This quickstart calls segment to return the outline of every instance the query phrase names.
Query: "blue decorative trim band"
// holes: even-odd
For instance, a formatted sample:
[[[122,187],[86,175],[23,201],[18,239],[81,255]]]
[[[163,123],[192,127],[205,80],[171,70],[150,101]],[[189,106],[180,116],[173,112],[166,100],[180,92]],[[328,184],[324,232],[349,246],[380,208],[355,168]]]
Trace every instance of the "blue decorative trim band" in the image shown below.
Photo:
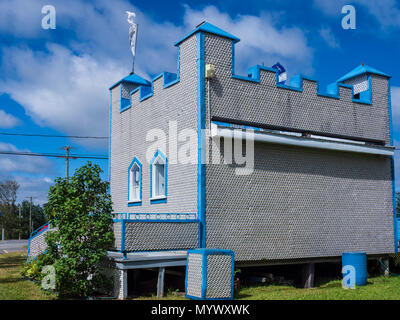
[[[396,253],[398,252],[399,240],[399,221],[396,214],[396,203],[395,176],[395,172],[394,157],[393,155],[391,160],[392,182],[392,194],[393,216],[394,239],[394,252]],[[390,144],[393,145],[393,125],[392,116],[391,93],[391,89],[390,78],[388,81],[388,110],[389,124],[389,128]]]
[[[204,36],[203,32],[199,32],[196,34],[197,42],[197,118],[198,153],[197,176],[197,206],[198,216],[200,220],[199,227],[199,247],[206,247],[206,235],[205,212],[205,169],[205,139],[204,135],[205,123],[205,75],[204,46]]]
[[[197,223],[200,221],[197,219],[114,219],[113,222],[136,222],[134,223],[145,222],[164,223]]]
[[[113,221],[122,220],[122,219],[127,220],[154,220],[166,221],[175,220],[197,220],[197,214],[195,213],[117,213],[119,214],[114,214],[114,216]],[[165,218],[161,218],[164,217],[165,215]],[[153,216],[154,218],[151,217]]]
[[[369,96],[365,97],[362,99],[354,99],[354,90],[353,86],[338,82],[333,83],[328,86],[327,92],[322,92],[319,81],[307,76],[300,74],[293,76],[290,80],[290,85],[283,84],[279,84],[279,74],[277,69],[267,67],[259,65],[252,66],[248,70],[248,76],[235,75],[235,52],[234,47],[235,43],[232,41],[232,78],[256,83],[260,83],[260,72],[261,70],[270,72],[274,72],[276,75],[276,87],[283,89],[295,91],[299,92],[303,92],[303,80],[306,80],[316,82],[316,95],[325,97],[329,98],[340,99],[339,87],[348,88],[352,90],[352,102],[371,105],[372,103],[372,98]]]
[[[177,73],[163,72],[155,77],[149,82],[142,84],[130,92],[130,99],[122,98],[121,101],[121,105],[120,112],[123,112],[131,107],[131,103],[132,95],[139,91],[139,101],[141,102],[153,96],[154,92],[154,82],[163,77],[163,89],[168,88],[180,82],[180,48],[178,47],[177,69]],[[122,99],[126,99],[128,101],[122,101]]]
[[[167,198],[162,198],[164,199],[150,199],[150,203],[153,204],[163,203],[167,203]]]

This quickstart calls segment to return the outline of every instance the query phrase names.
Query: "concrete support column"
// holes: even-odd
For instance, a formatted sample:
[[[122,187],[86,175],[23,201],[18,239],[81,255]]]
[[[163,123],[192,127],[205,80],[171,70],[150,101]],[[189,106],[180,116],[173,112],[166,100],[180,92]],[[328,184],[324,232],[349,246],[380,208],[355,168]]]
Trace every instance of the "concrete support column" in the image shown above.
[[[157,297],[160,298],[164,296],[164,287],[165,271],[165,267],[160,267],[158,273],[157,291]]]
[[[389,267],[389,259],[387,258],[383,258],[379,260],[378,261],[378,262],[380,270],[381,275],[388,276],[389,276],[390,272]]]
[[[128,295],[128,291],[127,274],[127,270],[116,269],[116,284],[115,282],[116,295],[118,298],[119,299],[126,299]]]
[[[313,263],[308,263],[303,266],[302,273],[302,286],[305,288],[313,288],[314,286],[315,265],[314,263]]]

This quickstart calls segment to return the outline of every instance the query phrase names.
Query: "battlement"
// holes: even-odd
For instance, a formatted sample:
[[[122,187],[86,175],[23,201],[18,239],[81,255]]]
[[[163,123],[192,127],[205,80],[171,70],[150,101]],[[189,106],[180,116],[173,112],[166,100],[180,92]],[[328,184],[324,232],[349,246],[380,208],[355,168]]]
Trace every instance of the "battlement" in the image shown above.
[[[162,72],[162,73],[153,78],[150,85],[140,86],[130,92],[130,96],[134,96],[136,92],[139,92],[139,96],[138,98],[140,102],[149,98],[153,96],[154,90],[154,82],[162,78],[163,82],[162,88],[164,89],[169,87],[179,82],[179,74],[167,72]],[[131,98],[133,99],[137,97],[136,96]]]
[[[180,82],[183,77],[194,84],[205,83],[204,70],[200,70],[196,74],[187,64],[195,64],[197,68],[201,64],[203,69],[207,63],[215,66],[215,78],[209,80],[210,87],[211,119],[217,121],[250,123],[255,126],[301,132],[311,132],[317,134],[357,140],[386,145],[391,144],[391,117],[388,75],[376,69],[363,65],[359,66],[325,88],[316,79],[300,74],[293,76],[284,84],[279,83],[278,70],[259,65],[249,67],[247,76],[235,74],[235,45],[240,39],[208,23],[203,23],[175,44],[178,48],[177,73],[163,72],[149,81],[145,80],[131,88],[129,83],[121,82],[121,112],[154,96],[158,90],[164,90]],[[182,51],[187,56],[191,54],[192,59],[181,61]]]
[[[346,99],[350,98],[352,102],[367,104],[372,104],[371,97],[362,99],[360,98],[355,98],[354,95],[353,86],[351,85],[339,82],[335,82],[329,85],[328,86],[325,91],[322,90],[319,81],[308,76],[302,74],[298,74],[290,78],[288,85],[279,83],[279,75],[278,70],[259,65],[254,66],[249,68],[247,77],[234,74],[232,76],[233,78],[241,80],[245,80],[257,83],[260,83],[262,78],[260,75],[261,72],[269,72],[275,75],[275,83],[276,87],[284,89],[297,91],[299,92],[303,92],[303,83],[307,81],[312,82],[306,85],[307,90],[311,91],[311,87],[315,87],[315,92],[317,96],[329,97],[330,98],[340,99],[341,97],[340,91],[342,94],[342,98]],[[347,89],[340,90],[340,88],[345,88]]]

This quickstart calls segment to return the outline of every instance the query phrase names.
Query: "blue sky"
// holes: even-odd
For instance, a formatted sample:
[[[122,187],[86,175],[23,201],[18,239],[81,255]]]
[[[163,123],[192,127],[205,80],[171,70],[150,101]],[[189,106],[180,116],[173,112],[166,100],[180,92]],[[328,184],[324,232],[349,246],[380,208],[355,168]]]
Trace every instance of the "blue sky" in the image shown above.
[[[400,55],[400,4],[394,0],[358,0],[350,2],[356,9],[356,30],[344,30],[341,26],[341,7],[349,2],[340,0],[280,1],[231,0],[217,1],[146,1],[110,0],[88,1],[79,0],[61,1],[1,0],[0,5],[0,132],[66,135],[108,136],[109,86],[128,74],[132,67],[125,10],[136,11],[139,28],[135,72],[148,79],[163,71],[175,72],[177,52],[172,44],[205,19],[242,39],[236,46],[236,70],[243,75],[248,67],[258,63],[272,66],[277,60],[286,67],[289,77],[299,72],[316,78],[324,87],[363,62],[391,75],[394,137],[396,145],[400,138],[400,67],[397,60]],[[48,188],[56,176],[65,176],[65,161],[61,159],[11,156],[0,155],[0,179],[15,178],[21,185],[19,200],[32,195],[39,204],[45,202]],[[59,153],[62,146],[71,144],[73,153],[107,155],[107,140],[83,140],[63,138],[32,138],[0,135],[0,150]],[[56,30],[41,29],[41,8],[49,3],[56,8]],[[400,190],[400,152],[396,152],[397,186]],[[71,160],[71,173],[82,164],[87,160]],[[104,170],[104,178],[108,176],[106,160],[95,160]]]

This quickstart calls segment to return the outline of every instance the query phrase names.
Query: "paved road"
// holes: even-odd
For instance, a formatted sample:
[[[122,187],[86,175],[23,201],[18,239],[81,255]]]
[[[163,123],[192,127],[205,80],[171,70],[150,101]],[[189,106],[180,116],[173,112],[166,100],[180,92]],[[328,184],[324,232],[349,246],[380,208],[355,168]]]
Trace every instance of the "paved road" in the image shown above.
[[[7,240],[1,241],[0,239],[0,254],[12,252],[22,251],[26,251],[27,249],[23,247],[28,245],[28,240]]]

